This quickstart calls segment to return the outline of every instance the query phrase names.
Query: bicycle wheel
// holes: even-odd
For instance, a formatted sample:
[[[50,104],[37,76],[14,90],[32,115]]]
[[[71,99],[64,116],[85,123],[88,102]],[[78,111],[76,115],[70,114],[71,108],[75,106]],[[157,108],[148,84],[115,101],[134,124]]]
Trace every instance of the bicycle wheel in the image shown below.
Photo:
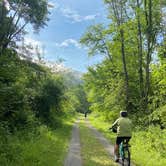
[[[124,166],[130,166],[130,152],[128,148],[124,150]]]
[[[120,145],[119,149],[121,162],[121,165],[124,166],[124,152],[123,141]]]

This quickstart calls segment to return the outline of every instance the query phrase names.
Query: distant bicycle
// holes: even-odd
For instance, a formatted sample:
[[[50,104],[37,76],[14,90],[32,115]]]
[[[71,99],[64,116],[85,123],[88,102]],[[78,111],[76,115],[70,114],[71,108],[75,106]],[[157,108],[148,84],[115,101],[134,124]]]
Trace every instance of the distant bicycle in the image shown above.
[[[126,139],[124,139],[121,143],[119,147],[119,150],[121,162],[122,166],[130,166],[130,149],[129,151],[130,145],[128,144],[128,140]]]

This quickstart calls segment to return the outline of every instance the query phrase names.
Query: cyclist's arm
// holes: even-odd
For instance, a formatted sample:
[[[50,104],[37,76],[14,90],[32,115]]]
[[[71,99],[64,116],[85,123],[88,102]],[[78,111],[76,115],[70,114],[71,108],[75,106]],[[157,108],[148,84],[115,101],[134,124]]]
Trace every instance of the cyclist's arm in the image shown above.
[[[119,119],[118,119],[113,123],[111,128],[117,128]]]

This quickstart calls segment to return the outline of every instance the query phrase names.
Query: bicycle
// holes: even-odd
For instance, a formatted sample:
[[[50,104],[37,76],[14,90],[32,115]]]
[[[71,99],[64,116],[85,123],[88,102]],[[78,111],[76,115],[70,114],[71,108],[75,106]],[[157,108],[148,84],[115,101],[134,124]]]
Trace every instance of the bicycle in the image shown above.
[[[128,143],[129,140],[128,139],[124,139],[121,143],[119,147],[119,151],[121,162],[122,160],[122,166],[130,166],[130,150],[129,149],[130,145]]]
[[[120,158],[122,162],[121,161],[122,166],[130,166],[130,152],[129,147],[132,147],[128,144],[129,140],[130,139],[124,139],[120,144],[119,146],[119,150]],[[111,130],[113,131],[111,132],[117,133],[117,129],[111,127],[111,128],[108,129]]]

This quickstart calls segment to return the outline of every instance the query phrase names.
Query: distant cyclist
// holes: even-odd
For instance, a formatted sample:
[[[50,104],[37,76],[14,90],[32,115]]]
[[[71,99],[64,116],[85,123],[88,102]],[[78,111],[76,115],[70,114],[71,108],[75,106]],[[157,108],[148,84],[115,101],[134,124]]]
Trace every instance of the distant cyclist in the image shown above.
[[[85,112],[84,115],[86,119],[88,112]]]
[[[127,116],[127,112],[125,111],[121,111],[120,113],[120,117],[115,121],[110,129],[114,130],[113,131],[113,132],[117,132],[117,134],[116,143],[114,148],[115,160],[117,163],[119,160],[119,146],[121,142],[125,139],[129,141],[132,135],[132,125],[131,121]]]

